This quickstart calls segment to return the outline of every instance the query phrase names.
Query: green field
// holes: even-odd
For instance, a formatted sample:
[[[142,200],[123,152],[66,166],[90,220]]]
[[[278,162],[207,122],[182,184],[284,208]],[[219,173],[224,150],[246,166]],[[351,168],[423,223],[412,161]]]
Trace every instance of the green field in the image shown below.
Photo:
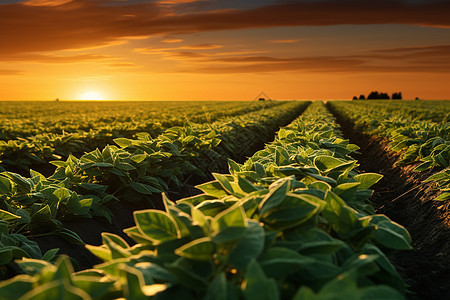
[[[444,297],[447,283],[439,280],[448,270],[449,259],[440,258],[435,254],[448,248],[449,229],[442,229],[436,239],[444,240],[443,244],[427,245],[408,219],[405,224],[380,212],[383,208],[375,201],[380,194],[391,199],[417,203],[414,213],[432,214],[438,221],[427,225],[431,231],[449,222],[450,178],[450,101],[365,101],[314,101],[189,102],[0,102],[0,299],[389,299],[419,299],[434,289],[437,297]],[[410,266],[425,252],[432,257],[419,273]],[[406,190],[386,190],[386,180],[404,180]],[[384,153],[377,166],[363,143]],[[423,290],[423,282],[432,270],[437,282]],[[399,200],[412,189],[424,193]],[[408,253],[404,262],[399,262],[399,254]],[[382,169],[390,163],[392,172]],[[422,197],[429,203],[424,209]]]

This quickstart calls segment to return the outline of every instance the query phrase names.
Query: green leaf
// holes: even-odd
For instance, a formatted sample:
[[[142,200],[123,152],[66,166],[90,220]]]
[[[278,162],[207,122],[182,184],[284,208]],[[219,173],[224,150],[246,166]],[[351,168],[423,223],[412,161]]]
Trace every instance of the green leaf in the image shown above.
[[[226,229],[230,227],[247,227],[247,218],[244,211],[242,206],[237,206],[235,205],[224,211],[220,213],[213,219],[212,224],[212,229],[216,231],[220,231]]]
[[[369,188],[380,180],[380,179],[384,176],[379,174],[373,173],[364,173],[362,174],[356,175],[354,178],[356,181],[361,183],[358,187],[359,190],[363,189],[367,189]]]
[[[246,300],[276,300],[280,298],[278,288],[275,280],[267,278],[262,269],[256,261],[252,260],[249,264],[247,270],[244,283],[242,287],[244,294]]]
[[[0,265],[5,265],[10,263],[13,257],[12,250],[9,248],[2,248],[4,249],[0,249]]]
[[[0,220],[6,220],[4,221],[12,220],[16,220],[21,218],[20,216],[9,212],[4,210],[0,209]]]
[[[260,214],[264,215],[275,207],[279,205],[283,202],[285,198],[287,193],[290,189],[291,178],[284,178],[280,179],[271,185],[274,188],[270,188],[269,193],[264,197],[259,206]]]
[[[238,163],[237,163],[231,159],[229,158],[227,158],[228,166],[230,174],[233,174],[240,171],[241,169]]]
[[[304,256],[293,250],[287,248],[279,247],[272,247],[267,250],[267,252],[262,255],[259,260],[261,266],[266,274],[270,274],[271,277],[278,278],[283,278],[297,271],[307,264],[314,262],[314,259]]]
[[[283,203],[267,212],[263,216],[262,214],[263,221],[273,229],[282,230],[295,227],[307,221],[319,212],[321,205],[319,204],[320,200],[319,198],[317,202],[313,202],[309,199],[315,197],[311,195],[293,194],[288,194]]]
[[[218,198],[220,198],[226,196],[227,196],[227,192],[223,189],[223,187],[220,183],[216,181],[212,181],[207,183],[195,186],[196,188],[201,190],[208,195],[214,196]]]
[[[180,238],[180,233],[176,223],[174,219],[167,213],[155,210],[143,210],[134,212],[134,216],[135,222],[139,230],[143,235],[147,237],[153,241],[157,244],[174,239]]]
[[[242,206],[234,206],[220,213],[213,219],[211,223],[211,228],[214,230],[213,241],[217,243],[227,243],[234,242],[240,239],[245,235],[247,228],[248,224],[247,217],[244,210]]]
[[[52,217],[51,210],[49,206],[47,205],[45,205],[31,216],[31,222],[34,223],[45,222],[49,221]]]
[[[432,167],[433,163],[432,161],[427,161],[425,162],[424,162],[417,166],[414,170],[414,171],[419,172],[425,171],[426,170]]]
[[[22,295],[29,291],[33,289],[33,283],[35,280],[31,277],[23,277],[16,276],[11,279],[4,281],[0,284],[0,294],[2,298],[6,300],[13,299],[21,299]]]
[[[185,258],[180,258],[173,263],[165,265],[177,279],[178,282],[185,287],[187,287],[189,290],[200,291],[204,292],[208,285],[207,281],[197,273],[190,268],[193,266],[186,265],[185,261],[188,260]]]
[[[136,163],[140,163],[144,161],[147,157],[147,155],[145,154],[136,154],[131,157],[131,160]]]
[[[130,185],[133,189],[139,193],[147,195],[149,195],[153,193],[160,193],[161,191],[149,185],[141,183],[136,182],[132,182]]]
[[[226,175],[216,174],[218,173],[213,173],[214,178],[217,180],[222,187],[227,193],[232,194],[234,193],[234,191]]]
[[[73,244],[80,245],[85,245],[85,244],[81,238],[74,232],[66,228],[58,228],[55,233],[63,238]]]
[[[10,179],[6,178],[2,176],[0,176],[0,191],[6,193],[11,193],[12,191],[12,185]]]
[[[224,272],[220,272],[209,285],[205,295],[202,300],[227,300],[227,281]]]
[[[197,239],[190,242],[175,250],[175,254],[189,259],[201,261],[209,261],[213,259],[213,256],[216,252],[216,247],[215,242],[214,244],[208,236],[204,238]]]
[[[24,259],[17,261],[17,263],[22,271],[26,274],[33,276],[33,275],[41,273],[44,269],[44,268],[55,271],[57,269],[52,264],[46,261],[41,260],[37,259],[24,258]]]
[[[444,192],[446,193],[441,193],[440,195],[433,199],[433,200],[438,201],[446,201],[450,200],[450,192]]]
[[[122,273],[125,273],[125,276],[121,275],[126,278],[126,284],[124,288],[124,295],[126,299],[141,300],[146,300],[149,298],[143,293],[142,288],[145,283],[142,272],[135,268],[130,267],[125,264],[118,266]]]
[[[132,140],[125,138],[117,138],[113,140],[116,144],[122,148],[125,148],[133,144]]]
[[[34,288],[29,292],[22,296],[22,299],[37,300],[62,299],[63,300],[85,300],[92,299],[86,292],[80,289],[70,285],[67,281],[51,281],[38,286]]]
[[[340,159],[330,156],[316,156],[314,159],[314,165],[318,168],[323,171],[330,170],[337,167],[346,162]]]
[[[402,300],[406,298],[396,290],[390,287],[381,285],[377,285],[379,286],[372,286],[364,288],[361,290],[361,294],[360,299],[369,300],[383,300],[387,299],[394,300]]]
[[[57,253],[60,249],[58,248],[53,248],[55,249],[51,249],[46,252],[43,256],[43,260],[50,262],[51,261],[55,258]]]
[[[247,266],[252,259],[256,259],[260,254],[264,248],[265,238],[264,229],[258,222],[254,221],[249,221],[247,231],[242,239],[234,248],[231,252],[227,260],[232,264],[239,270],[245,270]]]
[[[413,249],[410,245],[411,241],[411,238],[407,230],[402,226],[392,221],[384,215],[375,215],[373,216],[366,217],[363,219],[369,219],[371,224],[376,224],[377,228],[373,236],[376,241],[380,244],[384,246],[393,249],[402,250]]]

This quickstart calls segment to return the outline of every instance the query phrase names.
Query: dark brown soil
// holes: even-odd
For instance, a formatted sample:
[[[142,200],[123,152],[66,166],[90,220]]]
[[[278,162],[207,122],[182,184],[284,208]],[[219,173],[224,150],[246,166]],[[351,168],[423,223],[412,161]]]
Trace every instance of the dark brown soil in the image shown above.
[[[363,172],[374,172],[384,175],[383,179],[373,186],[374,192],[371,200],[378,213],[385,214],[394,221],[406,227],[411,234],[413,250],[397,252],[391,259],[408,285],[411,292],[408,296],[409,299],[450,299],[450,223],[449,204],[431,200],[439,194],[436,187],[431,184],[424,184],[423,181],[431,174],[426,172],[422,173],[413,172],[414,166],[395,166],[400,154],[388,150],[388,141],[379,137],[373,137],[356,132],[353,128],[353,124],[347,121],[330,109],[334,113],[342,127],[345,138],[361,147],[360,154],[354,156],[360,164],[359,169]]]

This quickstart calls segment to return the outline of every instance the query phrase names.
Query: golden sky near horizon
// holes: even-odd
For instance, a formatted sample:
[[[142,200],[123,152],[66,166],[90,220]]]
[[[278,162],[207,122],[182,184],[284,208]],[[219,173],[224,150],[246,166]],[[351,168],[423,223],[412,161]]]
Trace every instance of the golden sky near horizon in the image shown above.
[[[379,0],[264,0],[260,1],[214,0],[158,0],[152,1],[130,0],[0,0],[0,100],[104,99],[113,100],[251,100],[262,90],[275,99],[346,99],[375,90],[390,93],[402,91],[405,98],[438,99],[450,99],[450,2],[445,0]]]

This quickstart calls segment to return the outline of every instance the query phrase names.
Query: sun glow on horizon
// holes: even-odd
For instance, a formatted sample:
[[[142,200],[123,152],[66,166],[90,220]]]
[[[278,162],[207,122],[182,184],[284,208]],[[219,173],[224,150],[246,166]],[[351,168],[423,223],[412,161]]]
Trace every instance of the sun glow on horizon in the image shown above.
[[[81,100],[104,100],[104,97],[100,94],[96,92],[92,91],[90,91],[85,93],[81,96]]]

